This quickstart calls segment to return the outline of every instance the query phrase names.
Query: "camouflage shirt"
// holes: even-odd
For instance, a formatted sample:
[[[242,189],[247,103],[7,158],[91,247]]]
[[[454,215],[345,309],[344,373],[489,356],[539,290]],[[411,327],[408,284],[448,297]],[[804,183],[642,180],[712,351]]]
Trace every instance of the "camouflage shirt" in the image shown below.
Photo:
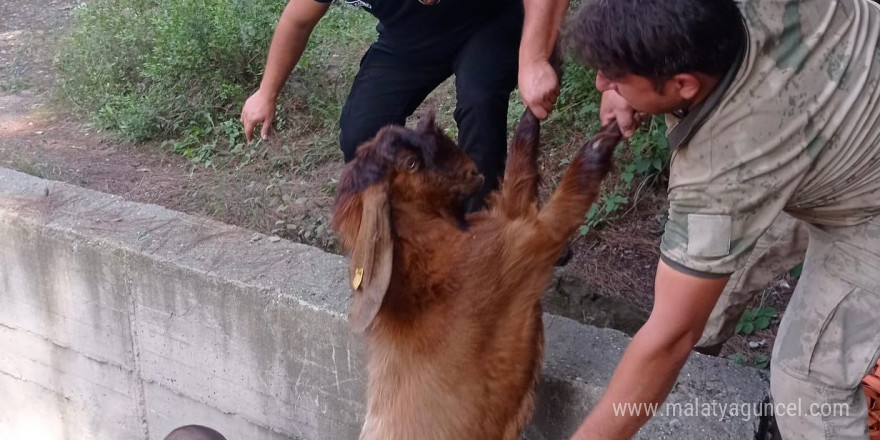
[[[781,210],[816,225],[845,226],[862,223],[880,213],[880,6],[870,0],[746,0],[741,4],[747,37],[740,60],[705,101],[681,119],[667,115],[669,141],[673,148],[668,194],[669,216],[661,246],[663,260],[677,269],[700,276],[730,274],[742,266],[751,248]]]

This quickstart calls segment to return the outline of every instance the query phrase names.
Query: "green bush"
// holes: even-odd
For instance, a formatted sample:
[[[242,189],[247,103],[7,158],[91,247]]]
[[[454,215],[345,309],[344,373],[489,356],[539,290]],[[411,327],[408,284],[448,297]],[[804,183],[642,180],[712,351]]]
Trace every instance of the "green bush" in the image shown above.
[[[76,7],[76,26],[55,61],[61,75],[60,87],[66,98],[88,113],[101,128],[114,130],[130,140],[161,138],[180,132],[193,124],[202,124],[218,116],[235,113],[247,91],[258,81],[274,26],[284,6],[283,2],[262,0],[95,0]]]
[[[55,60],[61,74],[60,87],[62,96],[89,115],[100,128],[112,130],[131,140],[183,138],[175,147],[218,132],[218,126],[238,117],[243,100],[258,87],[273,32],[286,2],[275,0],[94,0],[76,7],[76,25]],[[318,27],[294,77],[306,83],[300,88],[307,106],[323,120],[335,122],[359,53],[339,57],[329,51],[362,50],[375,36],[374,23],[369,15],[350,7],[334,6]],[[325,78],[327,68],[335,74]]]
[[[764,307],[760,308],[752,308],[745,311],[741,317],[736,327],[735,332],[746,335],[750,335],[757,331],[766,330],[770,325],[774,318],[778,316],[778,312],[776,308],[772,307]]]

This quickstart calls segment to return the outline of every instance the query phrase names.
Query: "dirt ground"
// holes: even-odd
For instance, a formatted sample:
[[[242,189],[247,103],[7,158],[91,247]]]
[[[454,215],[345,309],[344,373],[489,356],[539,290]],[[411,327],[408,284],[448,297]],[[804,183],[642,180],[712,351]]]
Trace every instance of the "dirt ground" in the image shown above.
[[[266,233],[274,233],[331,250],[335,248],[327,222],[334,184],[340,166],[339,159],[299,173],[276,173],[271,168],[272,160],[259,161],[244,167],[230,165],[213,168],[198,166],[153,144],[132,145],[95,130],[82,116],[62,107],[53,97],[54,73],[52,67],[55,44],[71,21],[73,9],[78,2],[70,0],[4,0],[0,7],[0,81],[0,165],[45,178],[119,195],[133,201],[156,204],[192,214],[206,216]],[[652,305],[653,281],[662,229],[664,204],[662,191],[647,192],[621,219],[574,241],[572,260],[564,271],[583,281],[591,293],[582,295],[578,306],[587,307],[603,303],[596,300],[596,294],[613,299],[605,303],[626,304],[615,310],[636,310],[641,317],[646,316]],[[729,342],[723,353],[769,353],[776,324],[771,329],[750,337],[737,336]],[[778,283],[764,294],[764,303],[782,310],[791,289]],[[266,156],[289,154],[281,148],[290,138],[283,134],[273,138],[263,146]],[[749,342],[759,343],[758,347],[749,347]]]

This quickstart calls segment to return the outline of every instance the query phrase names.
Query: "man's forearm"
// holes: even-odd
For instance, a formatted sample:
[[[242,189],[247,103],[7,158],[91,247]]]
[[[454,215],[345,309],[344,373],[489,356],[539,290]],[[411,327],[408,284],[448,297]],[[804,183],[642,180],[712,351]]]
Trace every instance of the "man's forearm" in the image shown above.
[[[273,36],[268,55],[264,74],[260,86],[261,92],[270,94],[273,98],[277,96],[291,72],[302,56],[309,38],[317,20],[298,20],[294,17],[298,12],[292,1],[282,14]]]
[[[569,5],[569,0],[524,0],[525,16],[520,51],[520,63],[548,60],[552,52],[559,34],[559,30]]]
[[[573,440],[606,440],[629,439],[647,422],[652,414],[647,413],[646,406],[639,403],[656,404],[664,402],[690,353],[693,343],[688,339],[677,341],[667,346],[661,345],[645,337],[646,332],[651,330],[646,327],[637,334],[625,352],[613,376],[605,393],[573,438]],[[639,409],[638,413],[624,410]],[[624,405],[628,403],[635,405]]]
[[[651,317],[636,335],[624,354],[610,382],[606,392],[573,438],[577,440],[596,439],[607,440],[630,439],[653,414],[646,413],[646,405],[663,403],[676,380],[694,345],[699,340],[708,318],[729,277],[698,278],[678,271],[661,261],[658,266],[655,284],[655,299]],[[634,410],[631,414],[626,409]],[[638,415],[636,409],[642,410]]]

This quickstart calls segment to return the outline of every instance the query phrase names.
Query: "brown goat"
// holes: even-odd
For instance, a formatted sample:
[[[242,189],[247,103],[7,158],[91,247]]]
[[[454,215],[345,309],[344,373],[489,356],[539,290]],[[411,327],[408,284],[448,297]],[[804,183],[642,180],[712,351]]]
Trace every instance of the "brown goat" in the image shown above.
[[[500,191],[491,194],[486,210],[463,216],[462,201],[480,187],[482,181],[473,162],[434,122],[432,114],[422,118],[416,130],[390,125],[360,147],[354,160],[343,169],[333,213],[333,226],[349,256],[353,301],[349,319],[355,331],[366,332],[368,355],[367,413],[360,440],[497,439],[516,440],[534,409],[534,392],[543,358],[543,327],[540,300],[552,274],[554,264],[591,205],[611,164],[612,153],[621,136],[616,124],[609,125],[579,150],[554,194],[542,210],[538,205],[539,172],[537,164],[540,122],[527,110],[517,126]]]

